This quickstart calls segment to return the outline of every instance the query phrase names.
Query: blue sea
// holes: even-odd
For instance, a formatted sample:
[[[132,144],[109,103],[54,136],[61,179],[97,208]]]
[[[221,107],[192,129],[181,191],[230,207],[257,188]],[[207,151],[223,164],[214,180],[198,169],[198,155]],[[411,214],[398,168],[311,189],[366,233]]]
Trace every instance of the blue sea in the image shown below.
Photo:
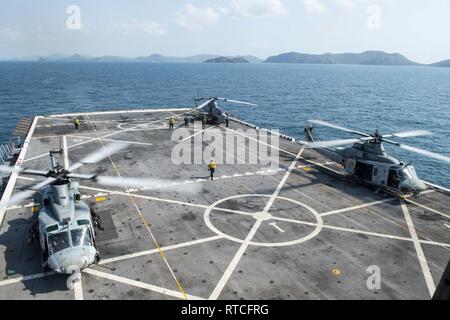
[[[377,129],[382,133],[424,128],[433,132],[433,136],[397,139],[401,142],[450,156],[450,69],[424,67],[265,64],[132,63],[82,62],[0,62],[0,143],[6,141],[20,118],[40,114],[51,114],[65,112],[143,108],[190,107],[198,91],[203,96],[218,96],[258,103],[258,107],[222,105],[224,109],[262,127],[279,129],[284,133],[303,139],[303,129],[307,119],[322,119],[362,131],[371,132]],[[422,178],[450,188],[450,165],[393,147],[387,147],[388,151],[406,162],[411,161]],[[321,139],[342,138],[351,136],[328,128],[318,127],[316,132]]]

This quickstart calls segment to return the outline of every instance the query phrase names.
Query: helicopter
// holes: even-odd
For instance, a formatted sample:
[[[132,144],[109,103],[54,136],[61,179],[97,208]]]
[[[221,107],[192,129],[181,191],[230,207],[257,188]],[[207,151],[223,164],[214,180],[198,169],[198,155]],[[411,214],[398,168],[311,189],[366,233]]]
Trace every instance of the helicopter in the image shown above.
[[[65,169],[55,160],[55,155],[62,155],[64,150],[50,151],[51,170],[47,171],[5,166],[0,166],[0,172],[10,173],[14,172],[31,175],[46,177],[46,179],[27,189],[16,193],[11,197],[8,203],[9,206],[20,203],[24,200],[39,193],[39,208],[37,220],[30,229],[29,238],[29,244],[38,237],[42,253],[42,266],[44,270],[69,275],[66,284],[69,289],[73,289],[74,285],[81,280],[81,270],[99,262],[101,257],[95,242],[96,228],[102,230],[100,217],[81,199],[81,194],[79,190],[79,182],[73,180],[89,180],[101,185],[127,188],[132,187],[136,188],[147,187],[163,188],[180,192],[197,192],[195,188],[181,188],[173,181],[149,178],[134,178],[119,176],[102,176],[94,174],[79,174],[73,172],[86,164],[94,164],[127,147],[126,143],[112,143],[88,155],[78,162]]]
[[[218,107],[218,100],[230,103],[252,106],[257,106],[257,104],[235,100],[225,98],[215,97],[199,97],[194,99],[196,104],[195,111],[197,111],[197,115],[194,117],[198,120],[202,120],[203,117],[206,117],[206,122],[212,124],[220,124],[225,122],[229,114],[224,112]],[[207,100],[199,105],[198,103],[203,100]]]
[[[381,135],[377,130],[371,134],[364,133],[333,124],[322,120],[308,120],[308,123],[304,130],[308,142],[306,148],[318,149],[317,151],[333,161],[344,165],[344,172],[349,179],[353,179],[359,182],[390,191],[395,194],[403,195],[407,194],[417,196],[428,188],[417,175],[415,168],[409,163],[405,163],[386,153],[383,143],[387,143],[418,154],[450,163],[450,157],[435,153],[422,149],[387,139],[393,137],[402,138],[431,135],[431,132],[424,130],[415,130]],[[313,126],[310,124],[316,124],[336,129],[360,136],[354,139],[344,139],[324,141],[316,141],[313,135]],[[338,147],[334,150],[329,149],[329,147],[334,147],[352,144],[352,147]]]

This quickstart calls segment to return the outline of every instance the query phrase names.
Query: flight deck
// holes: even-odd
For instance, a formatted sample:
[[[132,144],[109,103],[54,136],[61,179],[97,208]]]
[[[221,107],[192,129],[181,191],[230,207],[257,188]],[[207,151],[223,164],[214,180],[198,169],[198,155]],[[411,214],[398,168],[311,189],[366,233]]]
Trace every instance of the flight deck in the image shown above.
[[[76,115],[81,124],[77,131],[72,122],[74,114],[35,117],[16,164],[23,167],[46,170],[50,168],[49,150],[63,149],[64,162],[74,163],[94,151],[116,141],[130,144],[127,148],[94,165],[85,165],[79,173],[95,172],[115,176],[173,179],[185,190],[198,188],[200,192],[186,193],[154,188],[126,189],[100,186],[92,182],[79,181],[83,199],[102,220],[103,230],[97,232],[96,243],[101,256],[100,262],[82,271],[82,279],[72,291],[66,288],[67,275],[42,271],[40,241],[28,244],[28,233],[39,206],[31,200],[12,206],[5,206],[12,194],[36,183],[39,178],[13,173],[10,178],[0,205],[0,299],[247,299],[431,299],[450,257],[450,196],[444,188],[430,188],[418,198],[412,197],[399,198],[346,180],[341,173],[342,167],[284,135],[276,146],[267,145],[279,153],[279,166],[275,168],[257,164],[219,164],[212,182],[206,164],[174,164],[171,159],[174,146],[181,144],[191,144],[195,138],[209,130],[235,132],[249,140],[255,139],[254,135],[246,133],[249,128],[261,129],[232,117],[228,128],[223,125],[207,125],[205,129],[186,128],[193,134],[180,140],[173,140],[167,118],[176,117],[175,129],[184,126],[183,119],[193,109],[160,109],[85,113]],[[233,143],[225,134],[222,145],[225,151]]]

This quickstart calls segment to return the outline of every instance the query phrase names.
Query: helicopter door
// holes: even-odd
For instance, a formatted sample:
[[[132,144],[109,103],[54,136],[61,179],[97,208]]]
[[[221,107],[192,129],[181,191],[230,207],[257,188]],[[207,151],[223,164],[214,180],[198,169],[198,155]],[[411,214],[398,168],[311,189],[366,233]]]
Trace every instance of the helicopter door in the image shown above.
[[[357,161],[355,167],[355,175],[359,178],[366,181],[371,181],[372,179],[373,169],[373,165],[372,165],[362,162]]]
[[[399,182],[399,178],[397,170],[393,169],[390,169],[389,172],[387,185],[394,188],[398,188]]]

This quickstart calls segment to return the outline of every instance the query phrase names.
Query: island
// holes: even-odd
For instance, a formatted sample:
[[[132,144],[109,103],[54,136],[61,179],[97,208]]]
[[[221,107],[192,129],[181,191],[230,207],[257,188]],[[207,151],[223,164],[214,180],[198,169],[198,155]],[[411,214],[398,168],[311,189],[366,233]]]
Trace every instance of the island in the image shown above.
[[[318,55],[314,54],[308,54],[293,52],[285,53],[267,58],[265,62],[268,63],[289,63],[312,64],[340,64],[363,65],[386,65],[409,66],[419,65],[419,64],[410,60],[398,53],[388,53],[381,51],[367,51],[360,53],[343,53],[337,54],[327,53]]]
[[[221,56],[223,57],[218,57],[205,60],[204,63],[248,63],[250,62],[246,59],[242,57],[225,57]]]

